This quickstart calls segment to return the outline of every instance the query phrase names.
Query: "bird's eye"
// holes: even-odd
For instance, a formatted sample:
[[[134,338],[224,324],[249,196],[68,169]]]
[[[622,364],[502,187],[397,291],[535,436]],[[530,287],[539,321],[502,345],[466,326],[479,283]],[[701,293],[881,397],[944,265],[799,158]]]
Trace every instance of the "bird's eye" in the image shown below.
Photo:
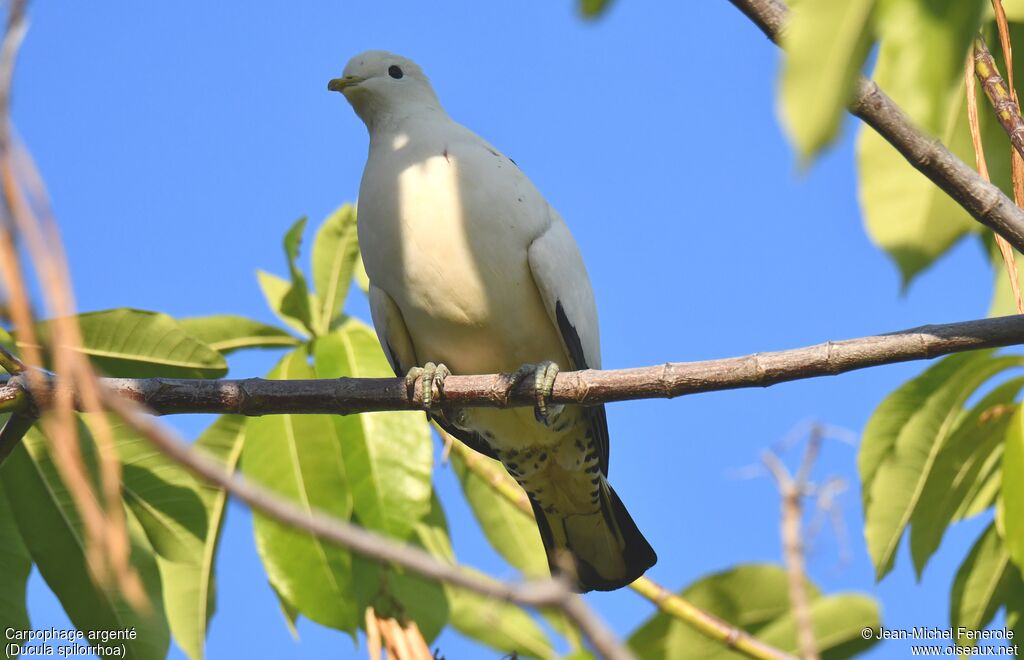
[[[395,79],[401,79],[404,75],[402,70],[399,66],[395,65],[391,65],[388,70],[388,74]]]

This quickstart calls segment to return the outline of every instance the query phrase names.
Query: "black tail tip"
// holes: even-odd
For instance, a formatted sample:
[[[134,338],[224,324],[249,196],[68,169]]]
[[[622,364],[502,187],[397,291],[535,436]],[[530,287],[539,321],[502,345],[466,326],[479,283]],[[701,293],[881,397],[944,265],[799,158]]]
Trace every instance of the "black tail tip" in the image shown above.
[[[613,489],[609,488],[610,514],[624,541],[623,554],[624,571],[622,575],[612,579],[604,577],[585,560],[570,548],[556,547],[547,519],[537,505],[531,500],[542,538],[548,555],[549,565],[552,575],[566,575],[570,577],[572,589],[578,593],[586,593],[592,591],[614,591],[630,584],[641,576],[658,561],[654,550],[640,531]]]
[[[657,554],[640,531],[615,491],[609,486],[610,501],[613,516],[624,541],[623,557],[625,566],[624,575],[620,578],[611,580],[605,579],[584,561],[576,561],[577,589],[581,594],[593,590],[600,591],[613,591],[628,585],[640,577],[657,562]]]

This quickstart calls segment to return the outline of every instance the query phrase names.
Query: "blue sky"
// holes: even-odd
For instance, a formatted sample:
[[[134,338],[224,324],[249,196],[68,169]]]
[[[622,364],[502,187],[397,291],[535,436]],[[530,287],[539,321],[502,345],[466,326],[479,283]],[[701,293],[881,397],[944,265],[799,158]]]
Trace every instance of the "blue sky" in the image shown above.
[[[569,0],[394,2],[215,3],[59,2],[40,0],[31,6],[32,23],[17,71],[14,104],[15,125],[46,179],[68,252],[81,310],[131,306],[185,316],[230,312],[272,322],[255,282],[256,267],[284,273],[280,236],[295,218],[308,214],[315,224],[340,203],[354,200],[368,144],[365,130],[341,96],[324,89],[352,55],[372,47],[394,50],[421,63],[450,114],[513,157],[569,223],[587,261],[600,311],[605,366],[611,368],[739,355],[985,315],[990,289],[989,269],[974,242],[962,244],[901,296],[896,268],[865,237],[856,198],[851,119],[840,144],[809,171],[800,172],[774,113],[778,51],[727,0],[693,3],[620,0],[599,23],[580,21]],[[759,453],[809,417],[859,432],[878,401],[923,366],[908,364],[755,390],[615,404],[608,411],[613,446],[611,480],[660,556],[650,576],[673,589],[739,562],[780,560],[777,493],[771,479],[736,477]],[[957,564],[986,521],[972,521],[954,528],[918,585],[903,550],[892,575],[876,586],[863,540],[853,445],[830,443],[817,467],[816,477],[845,476],[852,488],[839,500],[849,532],[851,561],[840,566],[838,543],[828,530],[812,541],[809,575],[827,591],[858,590],[880,597],[887,627],[947,626],[949,589]],[[302,621],[298,643],[291,639],[257,560],[248,512],[232,506],[218,564],[219,603],[207,643],[210,657],[361,657],[346,636]],[[451,471],[441,466],[438,481],[460,560],[510,577],[461,503]],[[651,604],[627,590],[587,598],[624,635],[651,614]],[[36,575],[29,591],[34,627],[67,626],[56,600]],[[277,356],[260,352],[232,360],[232,376],[263,375]],[[437,642],[449,658],[470,657],[475,648],[448,632]],[[192,437],[210,420],[180,417],[173,424]],[[903,642],[886,642],[875,657],[907,652]],[[356,299],[351,309],[368,319],[364,302]]]

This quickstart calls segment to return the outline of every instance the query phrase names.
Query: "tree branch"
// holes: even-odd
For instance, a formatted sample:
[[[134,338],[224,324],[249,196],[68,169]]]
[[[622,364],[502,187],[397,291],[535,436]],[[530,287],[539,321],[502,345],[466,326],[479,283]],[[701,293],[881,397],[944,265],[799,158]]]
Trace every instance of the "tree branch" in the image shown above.
[[[870,126],[903,155],[908,162],[950,196],[974,218],[1003,237],[1019,251],[1024,252],[1024,211],[995,186],[986,182],[971,168],[939,142],[916,127],[897,104],[874,83],[862,77],[858,82],[853,100],[848,107],[849,111]],[[788,7],[778,0],[729,0],[756,24],[769,39],[778,44],[788,16]]]
[[[586,405],[647,398],[667,398],[704,392],[753,387],[765,387],[783,382],[843,373],[848,371],[913,360],[928,359],[957,352],[1024,343],[1024,315],[924,326],[892,333],[824,343],[801,348],[704,361],[602,371],[590,370],[559,373],[554,385],[552,402]],[[220,380],[151,378],[146,379],[106,378],[103,383],[122,397],[141,403],[158,414],[213,413],[255,416],[273,414],[336,414],[388,410],[422,410],[421,381],[410,393],[401,378],[294,380],[271,381],[262,379]],[[443,407],[504,407],[533,405],[536,399],[530,382],[521,382],[509,392],[510,374],[449,376],[438,400]],[[0,412],[21,411],[33,403],[21,395],[28,390],[23,375],[0,384]],[[45,409],[59,388],[52,379],[49,388],[33,389],[34,404]]]

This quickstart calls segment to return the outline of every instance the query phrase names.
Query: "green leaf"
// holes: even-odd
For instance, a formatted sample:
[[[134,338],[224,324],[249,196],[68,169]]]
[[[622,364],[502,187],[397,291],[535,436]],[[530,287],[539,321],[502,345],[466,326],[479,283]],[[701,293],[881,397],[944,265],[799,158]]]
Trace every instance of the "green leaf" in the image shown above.
[[[886,57],[886,91],[905,98],[907,104],[897,101],[916,123],[933,134],[945,123],[943,106],[949,99],[950,92],[962,89],[965,61],[974,37],[980,29],[987,1],[982,0],[880,0],[876,22],[881,42],[878,67],[882,66],[883,49]]]
[[[612,3],[612,0],[579,0],[579,9],[582,15],[586,18],[595,18],[603,14]]]
[[[1007,18],[1010,23],[1024,21],[1024,0],[1002,0],[1002,2]],[[1000,62],[1003,60],[996,60]]]
[[[338,209],[323,223],[318,231],[313,245],[312,262],[313,279],[320,307],[316,316],[319,322],[318,335],[327,334],[333,321],[342,311],[359,253],[359,249],[356,228],[356,212],[353,205],[345,204]]]
[[[356,263],[354,267],[354,280],[357,286],[361,289],[364,294],[368,293],[370,284],[368,275],[366,271],[361,255],[358,255]]]
[[[985,458],[978,471],[978,475],[974,482],[965,494],[954,516],[954,521],[969,519],[993,507],[997,500],[1001,488],[1002,466],[1004,443],[999,443],[989,456]]]
[[[506,602],[489,599],[478,594],[464,589],[451,588],[448,595],[451,625],[463,636],[484,644],[500,652],[517,656],[547,659],[557,657],[542,629],[526,610]],[[483,573],[468,568],[464,570],[481,577],[488,577]]]
[[[219,541],[227,510],[227,492],[205,484],[196,484],[207,523],[201,527],[202,534],[200,552],[192,561],[182,562],[170,561],[158,556],[158,564],[164,584],[164,600],[170,626],[178,645],[193,660],[204,658],[204,645],[210,619],[215,609],[215,593],[214,568]],[[220,417],[198,437],[195,447],[222,461],[226,470],[231,473],[236,469],[244,442],[245,418],[225,415]]]
[[[696,606],[748,632],[786,652],[795,653],[797,649],[794,621],[789,604],[787,575],[782,567],[765,564],[747,564],[702,578],[682,591],[680,595]],[[875,641],[861,639],[861,631],[866,627],[877,629],[880,622],[877,605],[871,598],[857,594],[842,594],[823,596],[813,584],[808,583],[807,588],[817,647],[824,659],[847,657],[870,646]],[[628,640],[628,644],[635,653],[646,660],[684,660],[690,658],[722,659],[743,657],[713,640],[707,639],[680,620],[660,612],[643,623]]]
[[[251,348],[267,348],[292,347],[301,343],[294,336],[279,328],[237,315],[213,315],[211,316],[184,318],[179,321],[180,325],[188,334],[201,341],[211,348],[223,354],[227,354],[237,350]]]
[[[107,375],[119,377],[157,377],[216,378],[227,374],[227,365],[222,355],[191,336],[172,318],[166,314],[127,308],[120,308],[80,314],[78,318],[82,336],[82,351]],[[39,324],[40,337],[50,337],[53,320]]]
[[[242,466],[248,476],[308,511],[317,509],[347,521],[352,513],[352,499],[343,456],[343,444],[330,417],[321,415],[275,415],[248,419]],[[271,584],[300,614],[326,626],[349,632],[355,632],[363,613],[356,609],[352,594],[352,560],[348,552],[306,533],[292,529],[254,512],[254,528],[257,547]],[[301,347],[285,355],[267,377],[273,379],[306,379],[314,377],[306,347]]]
[[[285,598],[270,584],[271,588],[274,592],[278,602],[279,607],[287,625],[289,632],[294,640],[298,641],[300,638],[297,628],[297,624],[299,613],[297,609],[285,600]]]
[[[967,497],[978,485],[979,476],[986,478],[982,471],[992,455],[1002,444],[1012,415],[1004,414],[1024,386],[1024,378],[1016,378],[1000,385],[987,395],[958,421],[945,442],[940,445],[931,471],[927,474],[918,504],[912,515],[910,541],[913,560],[919,578],[929,558],[939,546],[946,529]]]
[[[348,473],[354,509],[362,525],[400,539],[408,538],[415,525],[430,511],[432,456],[432,448],[429,427],[420,412],[373,412],[351,415],[330,417],[338,437],[343,439],[341,450]],[[362,378],[392,377],[393,373],[381,349],[376,335],[367,325],[350,317],[334,331],[316,340],[314,351],[316,373],[318,378],[337,378],[343,376]]]
[[[1006,610],[1006,627],[1014,632],[1013,639],[1020,640],[1024,630],[1024,583],[1019,583],[1011,587],[1005,606]]]
[[[436,637],[449,621],[448,587],[413,574],[400,567],[379,565],[361,557],[355,557],[356,590],[361,610],[371,605],[379,617],[414,620],[424,638],[428,643]],[[447,527],[443,512],[436,498],[432,496],[429,513],[416,524],[409,542],[426,550],[442,561],[454,564],[454,558],[447,540]]]
[[[1024,590],[1018,570],[1011,561],[1005,545],[997,533],[995,523],[991,523],[977,540],[958,570],[951,590],[950,618],[951,626],[955,628],[962,626],[970,630],[982,630],[991,622],[1000,607]]]
[[[555,654],[546,635],[534,619],[523,609],[513,604],[486,598],[476,593],[446,584],[444,587],[450,612],[450,624],[464,636],[507,654],[516,654],[521,657],[553,658]],[[430,513],[416,528],[416,540],[434,556],[451,564],[455,563],[447,526],[439,501],[434,496]],[[485,578],[485,574],[463,566],[466,571]]]
[[[861,632],[866,628],[879,629],[881,621],[877,602],[868,596],[854,593],[843,593],[817,599],[811,602],[810,610],[816,645],[824,660],[855,657],[875,643],[875,639],[864,640]],[[768,625],[758,632],[758,637],[770,645],[794,654],[798,652],[796,620],[790,613]]]
[[[0,573],[0,630],[27,630],[31,629],[26,603],[26,587],[32,564],[32,560],[19,532],[10,504],[0,484],[0,565],[3,569]]]
[[[1018,566],[1024,566],[1024,414],[1019,407],[1011,420],[1006,437],[1002,468],[1002,488],[999,496],[1003,507],[1004,537],[1009,554]]]
[[[21,441],[24,436],[37,422],[33,416],[18,412],[0,415],[0,466],[10,453]]]
[[[310,330],[298,319],[289,315],[288,311],[284,309],[283,302],[291,287],[290,283],[283,278],[265,271],[257,270],[257,279],[269,307],[280,320],[304,338],[310,336]]]
[[[990,350],[947,357],[888,396],[875,411],[865,428],[858,458],[862,484],[866,539],[879,581],[890,571],[904,531],[921,499],[922,492],[940,449],[960,419],[964,402],[987,380],[1002,371],[1021,364],[1022,358],[1015,356],[993,356]]]
[[[280,303],[281,312],[290,317],[298,320],[310,333],[315,334],[315,328],[314,311],[317,307],[311,304],[310,293],[305,277],[297,263],[301,242],[307,219],[303,217],[296,221],[286,234],[284,240],[284,247],[291,278],[291,282]]]
[[[123,425],[113,426],[115,447],[122,464],[122,491],[125,502],[132,511],[158,557],[173,562],[195,563],[200,560],[208,522],[207,513],[200,498],[198,481],[177,464],[155,450],[147,440]],[[83,415],[83,420],[95,434],[99,432],[95,425],[97,421],[93,415]]]
[[[57,597],[76,628],[85,631],[136,629],[135,640],[124,640],[128,657],[140,660],[165,658],[169,644],[169,633],[163,610],[160,580],[155,560],[136,524],[131,524],[131,561],[140,577],[152,608],[148,615],[138,613],[118,596],[96,587],[92,580],[86,563],[84,526],[70,495],[48,453],[47,442],[37,430],[29,432],[0,470],[0,481],[9,499],[18,503],[11,508],[25,544],[46,583]],[[86,430],[80,427],[83,448],[88,458],[96,453]]]
[[[834,139],[853,93],[872,40],[871,18],[876,0],[851,0],[840,2],[833,0],[804,0],[793,11],[783,37],[785,53],[780,84],[780,99],[782,119],[789,137],[803,160],[807,161]]]
[[[995,317],[1013,315],[1018,314],[1016,303],[1008,273],[1004,260],[996,245],[994,240],[986,240],[991,238],[992,234],[985,233],[981,235],[987,245],[994,280],[992,297],[988,313],[988,317]],[[1017,252],[1015,260],[1015,271],[1018,284],[1024,284],[1024,280],[1020,277],[1022,256]]]
[[[460,455],[454,451],[450,457],[451,465],[457,476],[466,499],[490,544],[503,558],[530,578],[548,577],[550,573],[545,553],[536,522],[532,516],[527,515],[495,490],[493,486],[467,467]],[[480,454],[472,454],[472,460],[480,461],[488,466],[488,472],[520,488],[511,478],[500,463]]]
[[[880,43],[873,79],[905,110],[915,124],[937,138],[964,162],[974,163],[974,154],[968,126],[963,75],[963,67],[970,39],[977,30],[982,4],[981,0],[883,0],[876,12]],[[922,271],[966,233],[979,230],[979,225],[955,202],[930,181],[872,129],[864,125],[859,134],[857,149],[860,197],[867,232],[874,243],[886,251],[899,267],[904,288]],[[994,181],[1001,186],[1009,186],[1009,161],[1004,136],[989,112],[980,112],[980,127]]]

